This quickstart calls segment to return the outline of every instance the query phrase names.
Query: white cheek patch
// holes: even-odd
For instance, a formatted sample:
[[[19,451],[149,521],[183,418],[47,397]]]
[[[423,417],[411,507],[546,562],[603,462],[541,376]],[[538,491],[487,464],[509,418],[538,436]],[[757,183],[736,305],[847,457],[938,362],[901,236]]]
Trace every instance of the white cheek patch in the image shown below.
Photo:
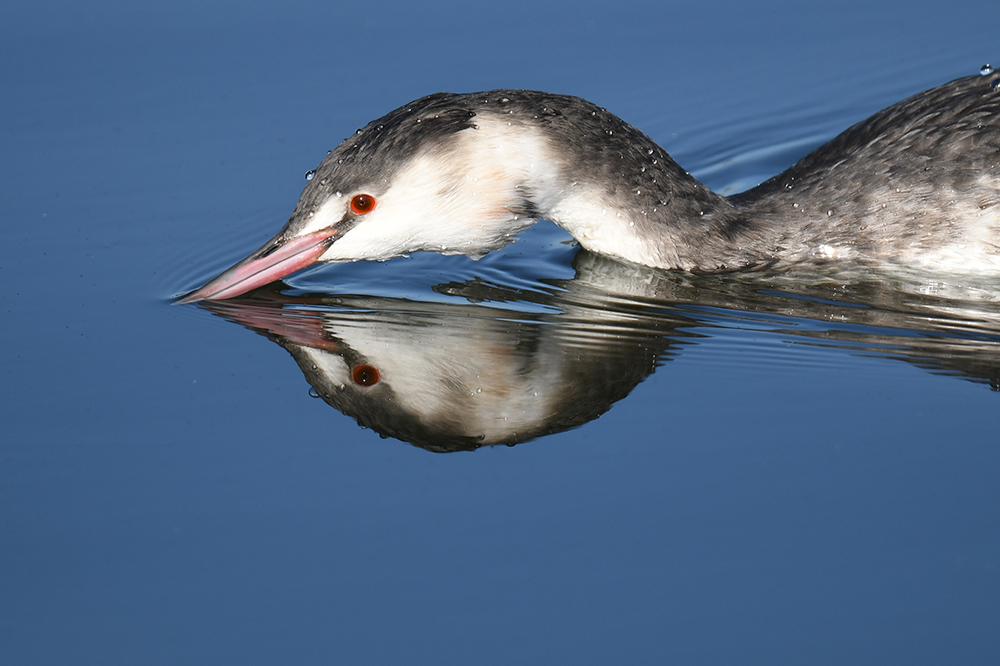
[[[320,259],[327,261],[351,261],[361,259],[384,260],[422,249],[445,251],[460,244],[463,230],[461,220],[455,219],[454,210],[469,209],[467,204],[454,206],[437,195],[447,181],[459,178],[456,164],[439,156],[423,156],[418,158],[396,176],[389,189],[377,199],[375,209],[358,219],[350,231],[332,245]]]
[[[431,146],[401,170],[378,200],[374,211],[357,220],[354,227],[332,245],[321,257],[322,261],[384,260],[419,250],[475,256],[504,245],[515,235],[535,221],[519,211],[528,196],[544,210],[546,197],[553,198],[557,172],[540,132],[529,128],[512,127],[494,118],[477,118],[477,129],[464,130],[436,146]]]

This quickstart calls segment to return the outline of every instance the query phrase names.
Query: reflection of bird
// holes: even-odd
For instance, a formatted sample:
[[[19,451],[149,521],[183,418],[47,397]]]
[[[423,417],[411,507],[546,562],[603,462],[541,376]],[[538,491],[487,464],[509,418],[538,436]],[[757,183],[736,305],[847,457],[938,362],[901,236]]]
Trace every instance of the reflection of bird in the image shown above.
[[[971,292],[957,299],[911,292],[908,285],[879,277],[846,285],[829,282],[805,286],[781,276],[703,275],[648,269],[580,251],[573,260],[575,276],[532,290],[474,279],[435,286],[445,302],[332,293],[284,293],[280,281],[255,292],[252,298],[205,302],[205,309],[266,336],[292,354],[316,396],[366,427],[434,451],[473,449],[485,445],[514,444],[576,427],[602,415],[663,364],[698,347],[701,360],[725,366],[749,363],[793,367],[798,372],[839,363],[841,355],[853,354],[877,365],[884,359],[900,360],[936,373],[963,378],[1000,389],[1000,303]],[[659,381],[676,382],[679,378],[668,371]],[[782,291],[791,284],[798,293]]]
[[[574,428],[600,416],[650,374],[669,346],[686,334],[662,335],[686,317],[654,312],[642,318],[624,316],[607,309],[595,312],[585,300],[578,304],[564,303],[565,311],[525,314],[511,309],[464,303],[423,303],[398,299],[358,296],[286,295],[263,290],[253,299],[206,303],[208,310],[267,336],[291,354],[314,390],[312,394],[384,436],[392,436],[436,452],[467,450],[489,445],[510,445]],[[546,302],[554,297],[538,294]]]
[[[727,198],[716,194],[689,175],[648,137],[605,110],[578,98],[539,92],[504,90],[471,94],[436,94],[418,100],[374,121],[330,153],[313,173],[288,223],[274,239],[184,300],[217,299],[238,295],[317,261],[383,260],[419,250],[478,256],[503,246],[538,218],[549,218],[569,231],[584,248],[622,260],[654,267],[707,271],[799,265],[899,266],[930,270],[997,271],[1000,262],[1000,79],[986,66],[982,75],[960,79],[906,99],[855,125],[779,175],[746,192]]]

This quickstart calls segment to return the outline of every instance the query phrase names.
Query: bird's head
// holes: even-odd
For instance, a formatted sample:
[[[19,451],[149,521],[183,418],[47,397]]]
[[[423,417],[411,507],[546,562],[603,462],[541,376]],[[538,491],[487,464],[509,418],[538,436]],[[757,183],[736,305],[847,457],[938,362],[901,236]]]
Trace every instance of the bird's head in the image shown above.
[[[516,234],[535,221],[557,174],[544,133],[521,116],[504,110],[503,97],[489,92],[485,97],[441,93],[422,98],[371,123],[334,149],[309,176],[296,208],[280,232],[256,251],[186,297],[181,302],[231,298],[317,262],[381,261],[422,250],[477,257],[506,245]]]

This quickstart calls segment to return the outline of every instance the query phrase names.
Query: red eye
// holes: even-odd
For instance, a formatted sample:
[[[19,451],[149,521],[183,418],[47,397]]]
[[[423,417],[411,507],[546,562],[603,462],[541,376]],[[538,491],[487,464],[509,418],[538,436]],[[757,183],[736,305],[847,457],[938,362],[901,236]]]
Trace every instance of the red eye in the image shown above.
[[[376,200],[373,196],[366,194],[357,194],[351,200],[351,209],[355,214],[362,215],[368,213],[373,210],[376,204]]]
[[[355,384],[362,386],[371,386],[376,384],[380,380],[380,376],[378,370],[372,366],[368,365],[359,365],[354,368],[352,372],[352,378]]]

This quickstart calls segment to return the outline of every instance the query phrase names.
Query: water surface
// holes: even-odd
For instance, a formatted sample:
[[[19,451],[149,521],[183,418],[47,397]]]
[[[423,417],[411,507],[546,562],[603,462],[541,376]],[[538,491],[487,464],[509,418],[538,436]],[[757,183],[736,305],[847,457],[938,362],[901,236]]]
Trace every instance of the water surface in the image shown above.
[[[353,129],[427,92],[520,87],[580,95],[608,107],[661,143],[679,162],[717,190],[738,191],[778,172],[821,142],[887,104],[999,60],[990,4],[875,2],[822,5],[501,3],[482,8],[457,3],[348,5],[197,3],[167,5],[14,3],[1,27],[0,276],[5,348],[0,455],[0,659],[5,663],[896,663],[987,662],[996,654],[1000,565],[996,383],[1000,329],[994,284],[965,281],[848,280],[762,282],[665,274],[614,265],[579,251],[558,228],[541,224],[503,252],[479,261],[422,254],[389,263],[330,267],[300,274],[255,303],[178,307],[168,303],[254,249],[288,218],[308,170]],[[377,433],[368,388],[421,397],[442,370],[474,400],[440,402],[461,412],[463,452],[437,453]],[[485,446],[540,391],[549,411]],[[311,394],[341,390],[360,394],[344,414]],[[361,364],[379,370],[379,383],[366,387],[342,381]],[[515,401],[479,410],[474,398],[499,386]],[[502,383],[475,385],[487,369]]]

